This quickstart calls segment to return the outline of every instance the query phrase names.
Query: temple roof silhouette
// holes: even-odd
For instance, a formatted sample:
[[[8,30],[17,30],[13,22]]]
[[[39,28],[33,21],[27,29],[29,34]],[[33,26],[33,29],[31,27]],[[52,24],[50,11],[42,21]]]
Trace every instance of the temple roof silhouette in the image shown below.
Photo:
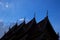
[[[36,23],[36,21],[35,17],[30,21],[29,21],[26,25],[25,20],[19,25],[17,25],[17,23],[11,28],[8,29],[10,30],[6,33],[5,34],[0,40],[58,40],[59,36],[55,31],[52,26],[49,20],[48,16],[48,14],[45,18],[38,23]]]

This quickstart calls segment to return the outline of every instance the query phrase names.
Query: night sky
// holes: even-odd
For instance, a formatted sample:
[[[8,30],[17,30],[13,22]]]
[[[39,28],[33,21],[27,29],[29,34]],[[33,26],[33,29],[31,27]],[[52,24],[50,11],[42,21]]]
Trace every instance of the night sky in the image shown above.
[[[12,23],[14,23],[18,20],[19,21],[23,21],[25,17],[27,23],[29,21],[34,17],[34,13],[36,13],[36,19],[37,23],[46,17],[46,13],[48,9],[48,15],[50,22],[52,25],[54,29],[57,33],[59,32],[60,34],[60,0],[0,0],[0,38],[4,33],[4,31],[8,30],[8,25]],[[3,25],[4,25],[4,26],[3,27]]]

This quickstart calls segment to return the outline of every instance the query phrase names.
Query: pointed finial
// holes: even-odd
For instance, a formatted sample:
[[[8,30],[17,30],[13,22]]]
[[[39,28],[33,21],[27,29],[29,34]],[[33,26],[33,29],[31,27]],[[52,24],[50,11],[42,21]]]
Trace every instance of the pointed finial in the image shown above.
[[[24,18],[24,23],[25,21],[25,16]]]
[[[36,12],[34,12],[34,19],[36,16]]]
[[[10,26],[9,29],[10,31]]]
[[[25,23],[26,18],[25,16],[23,22]]]
[[[25,22],[25,18],[24,16],[24,20]]]
[[[48,18],[48,9],[46,15]]]
[[[19,20],[17,20],[16,22],[17,24]]]
[[[16,20],[15,25],[18,25],[19,20]]]

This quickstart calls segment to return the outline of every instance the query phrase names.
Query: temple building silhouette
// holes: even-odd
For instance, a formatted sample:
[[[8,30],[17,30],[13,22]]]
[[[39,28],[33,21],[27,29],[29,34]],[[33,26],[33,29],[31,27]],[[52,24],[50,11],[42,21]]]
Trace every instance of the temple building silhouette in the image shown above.
[[[48,16],[48,14],[45,18],[38,23],[36,23],[35,17],[30,21],[27,23],[25,23],[25,19],[19,26],[17,23],[11,28],[8,29],[10,30],[6,33],[4,35],[0,40],[59,40],[59,36],[55,31],[52,26],[49,20]]]

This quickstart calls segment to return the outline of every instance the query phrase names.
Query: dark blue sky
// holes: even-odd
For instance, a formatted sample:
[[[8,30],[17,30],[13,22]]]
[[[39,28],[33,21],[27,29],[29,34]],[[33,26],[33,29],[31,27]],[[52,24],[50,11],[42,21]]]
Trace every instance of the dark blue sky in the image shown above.
[[[34,16],[34,11],[36,14],[36,18],[37,22],[41,21],[46,15],[47,9],[48,11],[48,13],[49,19],[53,27],[56,32],[60,32],[59,29],[60,31],[60,0],[0,0],[0,23],[1,21],[5,23],[3,24],[8,24],[14,22],[18,21],[16,20],[22,21],[24,17],[25,19],[26,17],[26,21],[30,21]],[[9,28],[7,27],[3,27],[5,29]],[[1,31],[4,29],[0,30]],[[0,27],[1,29],[2,27]]]

